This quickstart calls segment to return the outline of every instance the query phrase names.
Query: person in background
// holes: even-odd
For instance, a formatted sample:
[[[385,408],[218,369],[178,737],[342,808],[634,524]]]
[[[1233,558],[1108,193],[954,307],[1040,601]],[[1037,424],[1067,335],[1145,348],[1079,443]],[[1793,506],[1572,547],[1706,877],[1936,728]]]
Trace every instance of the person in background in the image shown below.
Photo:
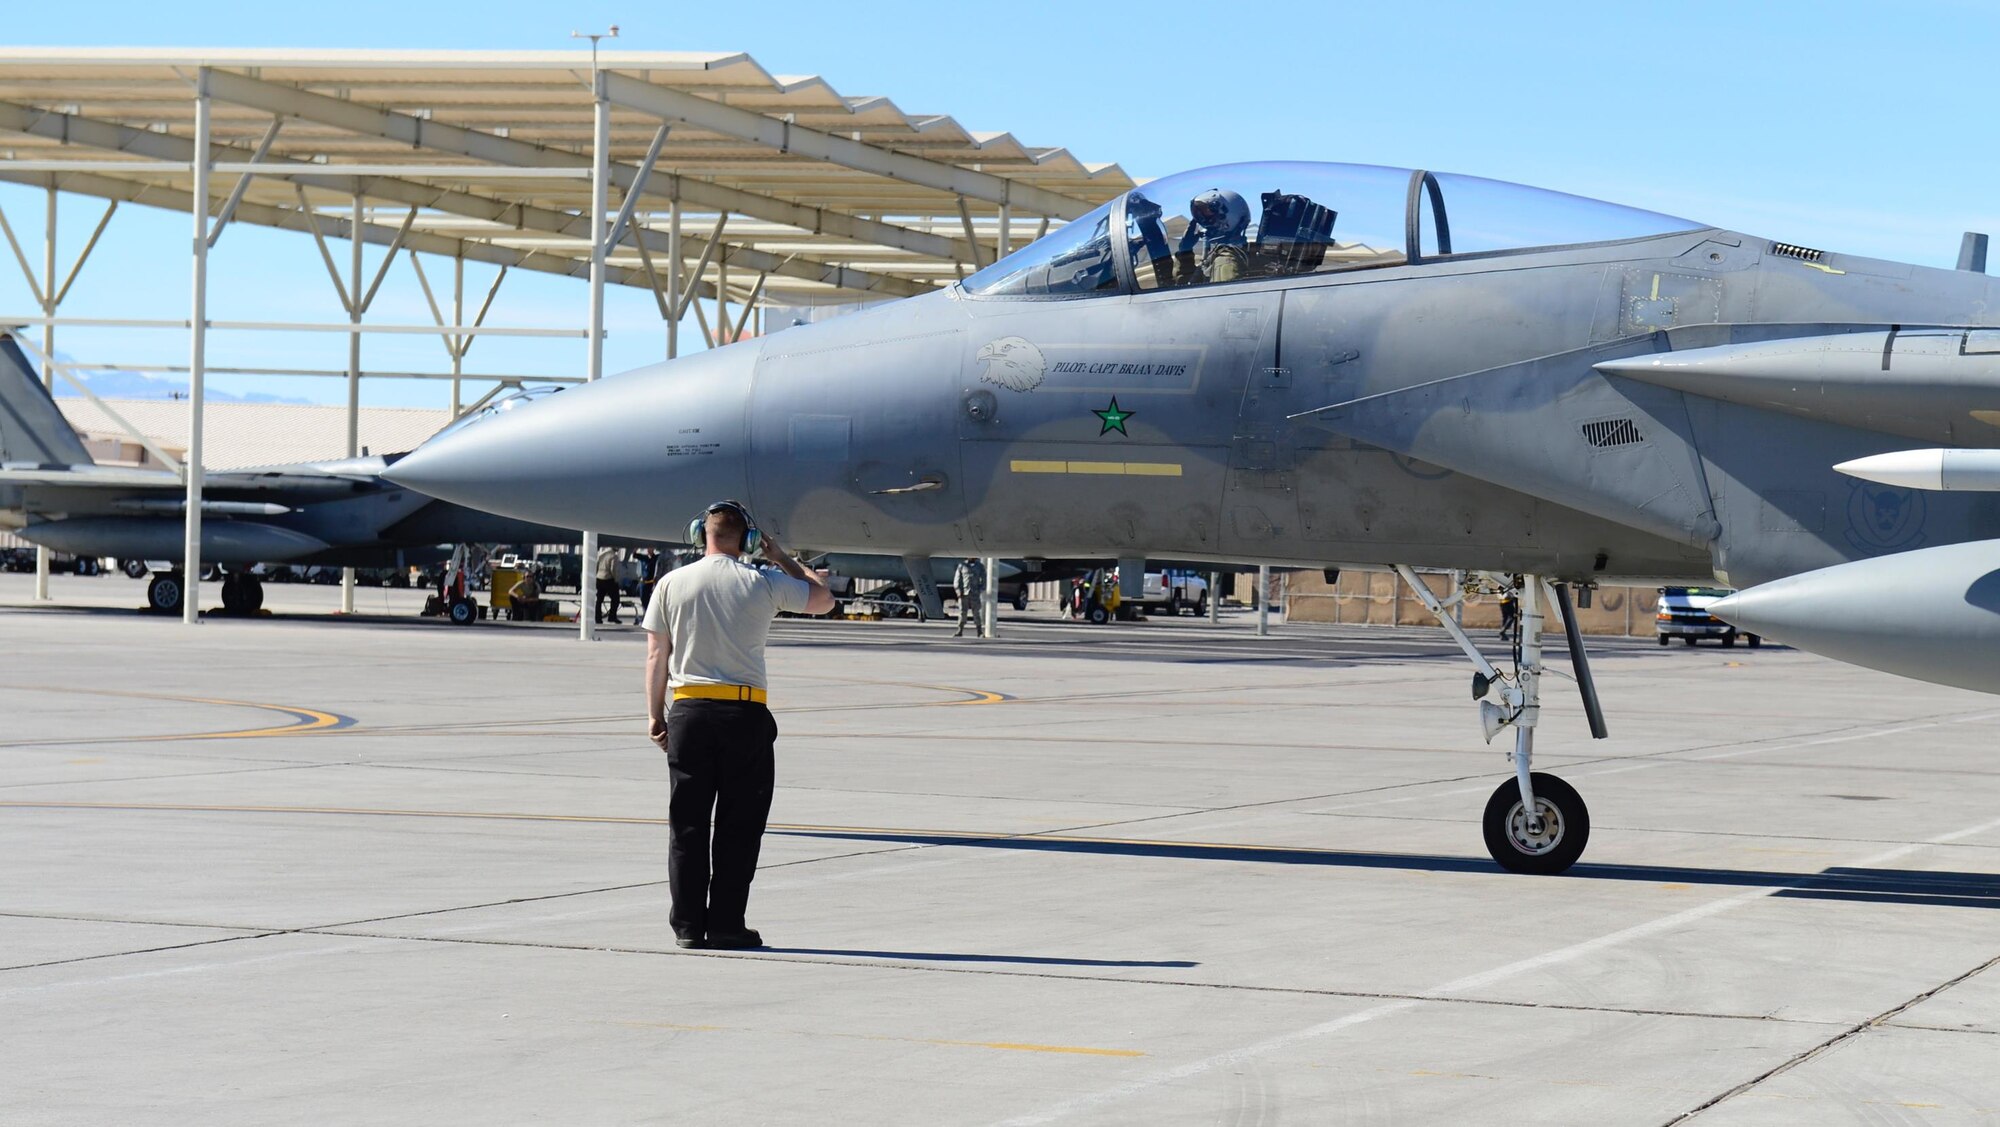
[[[622,593],[620,589],[618,575],[619,553],[617,548],[603,546],[597,552],[595,562],[596,596],[595,621],[600,624],[606,622],[605,605],[608,599],[610,606],[609,623],[620,624],[619,611],[622,605]]]
[[[532,569],[524,571],[508,592],[511,621],[542,621],[547,617],[551,609],[542,596],[539,583]]]
[[[959,618],[955,637],[963,636],[968,620],[973,623],[975,637],[986,637],[985,626],[980,610],[986,581],[985,569],[977,558],[965,558],[955,568],[953,585],[958,600]]]

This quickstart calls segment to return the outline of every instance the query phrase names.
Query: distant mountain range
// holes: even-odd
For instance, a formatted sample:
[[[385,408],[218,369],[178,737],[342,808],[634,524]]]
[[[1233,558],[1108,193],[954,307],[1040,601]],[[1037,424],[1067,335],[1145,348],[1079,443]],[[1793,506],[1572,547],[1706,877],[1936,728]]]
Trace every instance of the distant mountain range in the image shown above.
[[[143,373],[118,371],[87,371],[77,373],[94,394],[109,399],[171,400],[188,398],[188,381],[184,377],[151,375]],[[271,403],[281,404],[311,404],[313,400],[259,392],[237,395],[208,386],[205,390],[205,400],[211,402]],[[84,398],[79,392],[65,380],[56,379],[53,395],[58,398]],[[71,359],[58,352],[58,356],[66,363]]]

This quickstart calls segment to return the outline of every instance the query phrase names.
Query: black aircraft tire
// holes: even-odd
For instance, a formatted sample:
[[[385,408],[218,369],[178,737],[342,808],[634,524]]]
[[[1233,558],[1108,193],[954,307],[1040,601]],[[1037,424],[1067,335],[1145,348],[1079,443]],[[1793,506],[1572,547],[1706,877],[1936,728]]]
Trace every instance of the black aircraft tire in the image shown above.
[[[1018,612],[1025,612],[1029,606],[1029,599],[1026,587],[1018,589],[1012,601],[1013,608]]]
[[[231,615],[244,614],[242,577],[235,573],[230,573],[223,576],[221,595],[223,611]]]
[[[453,624],[463,626],[474,625],[478,620],[478,606],[471,598],[460,598],[451,602],[448,611],[448,617]]]
[[[1499,786],[1488,801],[1482,819],[1483,836],[1490,855],[1503,868],[1513,872],[1536,875],[1556,875],[1570,868],[1581,856],[1588,842],[1590,827],[1588,809],[1575,789],[1556,776],[1534,771],[1530,779],[1548,831],[1539,838],[1529,838],[1524,829],[1518,781],[1510,778]]]
[[[253,615],[262,611],[264,600],[264,593],[262,579],[254,575],[245,575],[243,579],[243,605],[244,613]]]
[[[154,575],[149,583],[147,595],[149,609],[162,613],[179,613],[185,596],[185,587],[179,572],[164,572]]]
[[[128,578],[136,579],[145,578],[149,570],[144,560],[133,559],[122,561],[121,569]]]

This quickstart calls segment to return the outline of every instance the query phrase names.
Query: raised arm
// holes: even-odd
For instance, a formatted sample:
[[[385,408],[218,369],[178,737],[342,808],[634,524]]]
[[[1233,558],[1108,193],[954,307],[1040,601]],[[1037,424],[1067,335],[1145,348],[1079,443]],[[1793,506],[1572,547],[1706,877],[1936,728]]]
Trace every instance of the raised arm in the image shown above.
[[[770,536],[765,535],[763,551],[765,558],[786,574],[807,583],[811,590],[805,610],[807,614],[824,614],[835,609],[836,600],[823,578],[815,572],[805,568]]]

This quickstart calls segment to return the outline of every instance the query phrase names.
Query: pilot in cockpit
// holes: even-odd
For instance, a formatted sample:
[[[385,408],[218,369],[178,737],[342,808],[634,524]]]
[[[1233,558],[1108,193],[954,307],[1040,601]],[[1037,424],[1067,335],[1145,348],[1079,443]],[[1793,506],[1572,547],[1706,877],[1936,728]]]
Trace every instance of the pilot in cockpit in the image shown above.
[[[1176,255],[1178,284],[1215,283],[1237,280],[1250,276],[1250,264],[1247,233],[1250,216],[1248,205],[1240,194],[1226,189],[1209,189],[1194,197],[1190,204],[1191,222],[1180,239]],[[1197,239],[1202,246],[1198,265],[1194,251]]]

